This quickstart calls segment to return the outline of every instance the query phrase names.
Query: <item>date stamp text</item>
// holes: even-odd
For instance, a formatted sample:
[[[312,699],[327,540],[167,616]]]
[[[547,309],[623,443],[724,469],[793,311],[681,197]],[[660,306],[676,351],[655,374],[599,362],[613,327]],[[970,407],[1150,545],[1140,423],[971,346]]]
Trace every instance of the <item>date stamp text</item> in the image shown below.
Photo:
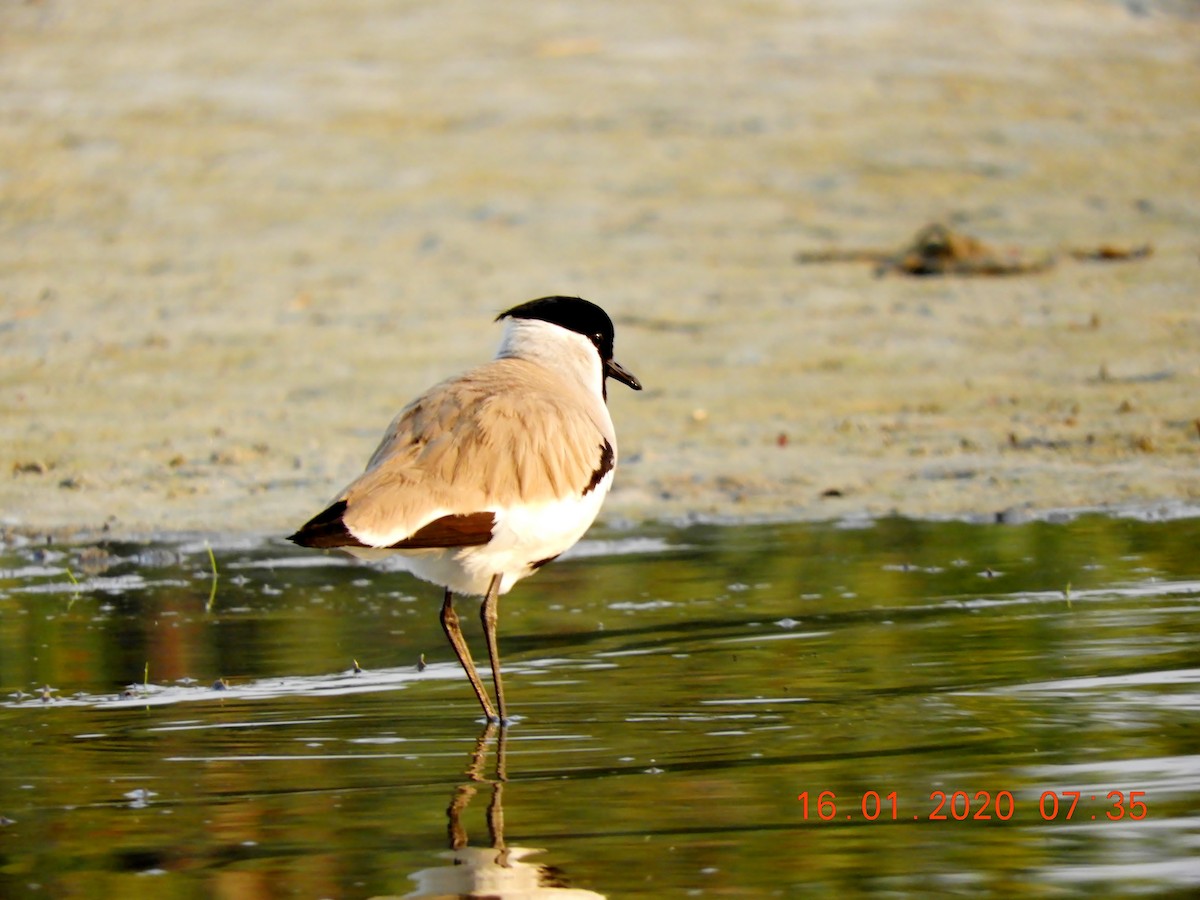
[[[838,796],[835,792],[827,790],[817,793],[803,792],[798,795],[802,819],[827,822],[840,820],[897,821],[905,819],[935,821],[1007,821],[1037,816],[1042,821],[1102,820],[1116,821],[1145,819],[1149,813],[1144,791],[1111,790],[1104,794],[1085,793],[1077,790],[1044,790],[1035,804],[1027,801],[1020,805],[1011,791],[932,791],[927,801],[913,806],[901,802],[896,791],[884,794],[874,790],[847,796]]]

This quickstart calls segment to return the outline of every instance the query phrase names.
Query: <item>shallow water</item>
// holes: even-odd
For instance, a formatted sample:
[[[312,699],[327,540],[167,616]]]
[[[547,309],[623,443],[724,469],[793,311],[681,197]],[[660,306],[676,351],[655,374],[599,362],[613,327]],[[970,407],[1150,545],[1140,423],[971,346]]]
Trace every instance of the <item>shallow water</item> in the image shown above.
[[[271,542],[215,541],[216,591],[205,541],[95,547],[8,546],[0,560],[0,897],[372,897],[485,891],[501,896],[539,884],[545,897],[981,894],[1080,895],[1186,892],[1200,885],[1200,637],[1200,519],[1159,522],[1087,516],[1068,521],[995,526],[896,520],[825,525],[702,526],[600,534],[502,599],[500,632],[509,703],[519,720],[502,735],[486,729],[437,623],[438,590],[395,574]],[[463,617],[480,658],[474,615]]]

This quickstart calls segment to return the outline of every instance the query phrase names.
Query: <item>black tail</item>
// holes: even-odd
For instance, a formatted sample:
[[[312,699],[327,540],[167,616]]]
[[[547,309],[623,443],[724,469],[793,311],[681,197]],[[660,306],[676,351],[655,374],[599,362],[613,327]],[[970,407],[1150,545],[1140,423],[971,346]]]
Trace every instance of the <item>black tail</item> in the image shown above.
[[[368,546],[349,532],[344,523],[342,517],[347,507],[346,501],[342,500],[335,503],[311,519],[287,539],[301,546],[313,548],[359,547]]]

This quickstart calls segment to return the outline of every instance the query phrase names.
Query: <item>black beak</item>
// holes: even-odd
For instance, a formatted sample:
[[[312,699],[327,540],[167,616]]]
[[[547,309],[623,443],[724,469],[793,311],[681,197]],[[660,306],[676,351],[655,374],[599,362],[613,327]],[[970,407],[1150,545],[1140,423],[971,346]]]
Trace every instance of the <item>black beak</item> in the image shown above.
[[[612,378],[626,385],[636,391],[642,390],[642,385],[636,377],[613,359],[609,359],[604,364],[604,375]]]

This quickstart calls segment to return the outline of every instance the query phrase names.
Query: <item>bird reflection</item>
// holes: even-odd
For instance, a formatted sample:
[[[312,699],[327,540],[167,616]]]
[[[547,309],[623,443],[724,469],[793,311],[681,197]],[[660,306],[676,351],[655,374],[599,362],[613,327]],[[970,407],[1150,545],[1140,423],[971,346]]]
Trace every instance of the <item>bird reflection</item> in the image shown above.
[[[503,794],[506,778],[506,728],[489,724],[478,738],[466,774],[469,781],[457,787],[447,809],[449,850],[441,855],[448,864],[418,871],[408,876],[418,887],[402,899],[458,897],[534,898],[544,900],[604,900],[604,894],[568,887],[559,871],[549,866],[525,860],[542,850],[506,845],[504,838]],[[468,835],[462,823],[463,814],[476,794],[488,784],[492,790],[486,816],[490,847],[468,847]],[[484,773],[488,748],[494,737],[496,741],[495,777],[489,780]]]

